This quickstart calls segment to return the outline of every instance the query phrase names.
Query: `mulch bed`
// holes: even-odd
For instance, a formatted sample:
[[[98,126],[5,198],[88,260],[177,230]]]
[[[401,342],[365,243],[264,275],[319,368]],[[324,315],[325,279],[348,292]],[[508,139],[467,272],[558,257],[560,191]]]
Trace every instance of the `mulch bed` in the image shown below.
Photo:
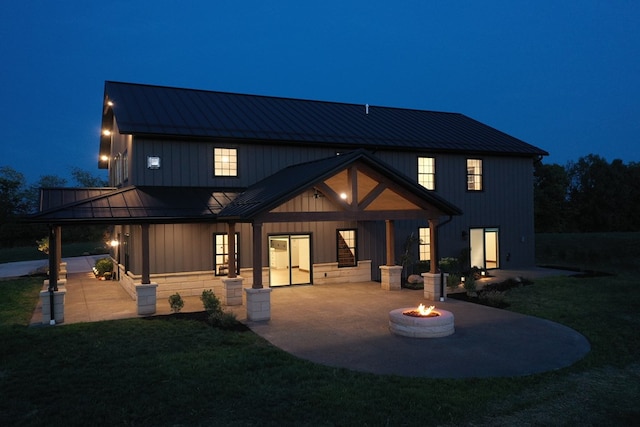
[[[143,317],[143,319],[148,320],[163,320],[167,321],[178,320],[188,320],[206,323],[209,324],[209,314],[205,311],[199,311],[197,312],[181,312],[169,314],[148,316]],[[232,327],[223,328],[226,330],[230,330],[240,332],[245,332],[250,330],[247,326],[240,322],[236,322]]]

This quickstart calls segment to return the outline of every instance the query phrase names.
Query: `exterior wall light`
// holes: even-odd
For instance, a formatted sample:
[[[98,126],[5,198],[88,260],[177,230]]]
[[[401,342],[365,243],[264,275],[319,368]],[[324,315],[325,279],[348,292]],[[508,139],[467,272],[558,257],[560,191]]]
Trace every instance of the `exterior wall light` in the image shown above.
[[[102,132],[103,135],[105,136],[109,136],[111,135],[111,131],[107,129],[104,129]]]
[[[101,161],[105,161],[105,162],[109,160],[109,157],[106,155],[101,155],[100,158]]]
[[[156,156],[148,156],[147,159],[147,165],[148,169],[159,169],[160,167],[160,157]]]

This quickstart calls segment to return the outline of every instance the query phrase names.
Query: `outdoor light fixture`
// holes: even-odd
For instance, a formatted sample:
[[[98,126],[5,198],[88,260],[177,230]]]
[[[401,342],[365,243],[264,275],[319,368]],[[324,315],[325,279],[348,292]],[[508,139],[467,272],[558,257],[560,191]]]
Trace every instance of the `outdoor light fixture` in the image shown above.
[[[117,247],[119,245],[119,241],[114,239],[110,241],[110,246],[113,247]]]
[[[107,104],[108,106],[112,107],[114,105],[112,101],[108,101]]]
[[[147,165],[148,169],[159,169],[160,167],[160,157],[156,156],[148,156],[147,159]]]
[[[101,155],[100,158],[101,161],[105,161],[105,162],[109,160],[109,157],[106,155]]]
[[[347,194],[343,192],[343,193],[340,194],[340,198],[344,200],[348,199],[347,198]]]
[[[111,135],[111,131],[107,129],[104,129],[102,132],[103,135],[105,136],[109,136]]]

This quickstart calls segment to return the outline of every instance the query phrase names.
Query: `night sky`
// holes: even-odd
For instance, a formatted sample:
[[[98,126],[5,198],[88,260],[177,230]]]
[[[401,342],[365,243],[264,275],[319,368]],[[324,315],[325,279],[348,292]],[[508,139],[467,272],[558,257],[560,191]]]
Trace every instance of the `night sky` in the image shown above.
[[[10,166],[24,174],[29,183],[50,174],[68,178],[71,166],[98,174],[97,161],[104,80],[109,80],[244,93],[462,113],[552,153],[544,162],[563,164],[591,153],[628,162],[640,162],[640,4],[637,0],[433,1],[324,0],[320,1],[161,1],[54,1],[4,0],[0,13],[0,123],[4,135],[0,147],[0,166]]]

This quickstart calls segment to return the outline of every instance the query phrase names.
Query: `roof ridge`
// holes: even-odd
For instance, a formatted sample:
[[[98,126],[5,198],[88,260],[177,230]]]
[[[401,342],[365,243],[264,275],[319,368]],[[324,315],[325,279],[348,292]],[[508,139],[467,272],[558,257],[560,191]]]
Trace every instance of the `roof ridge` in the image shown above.
[[[165,85],[160,85],[106,80],[104,84],[113,84],[134,86],[173,90],[209,93],[236,96],[249,97],[291,101],[298,102],[304,102],[324,104],[329,104],[342,105],[362,108],[366,106],[370,109],[383,109],[422,112],[449,115],[464,115],[463,113],[434,110],[392,106],[384,105],[377,105],[366,103],[360,103],[340,101],[320,100],[308,98],[290,97],[249,93],[234,92],[226,91],[203,89]]]

